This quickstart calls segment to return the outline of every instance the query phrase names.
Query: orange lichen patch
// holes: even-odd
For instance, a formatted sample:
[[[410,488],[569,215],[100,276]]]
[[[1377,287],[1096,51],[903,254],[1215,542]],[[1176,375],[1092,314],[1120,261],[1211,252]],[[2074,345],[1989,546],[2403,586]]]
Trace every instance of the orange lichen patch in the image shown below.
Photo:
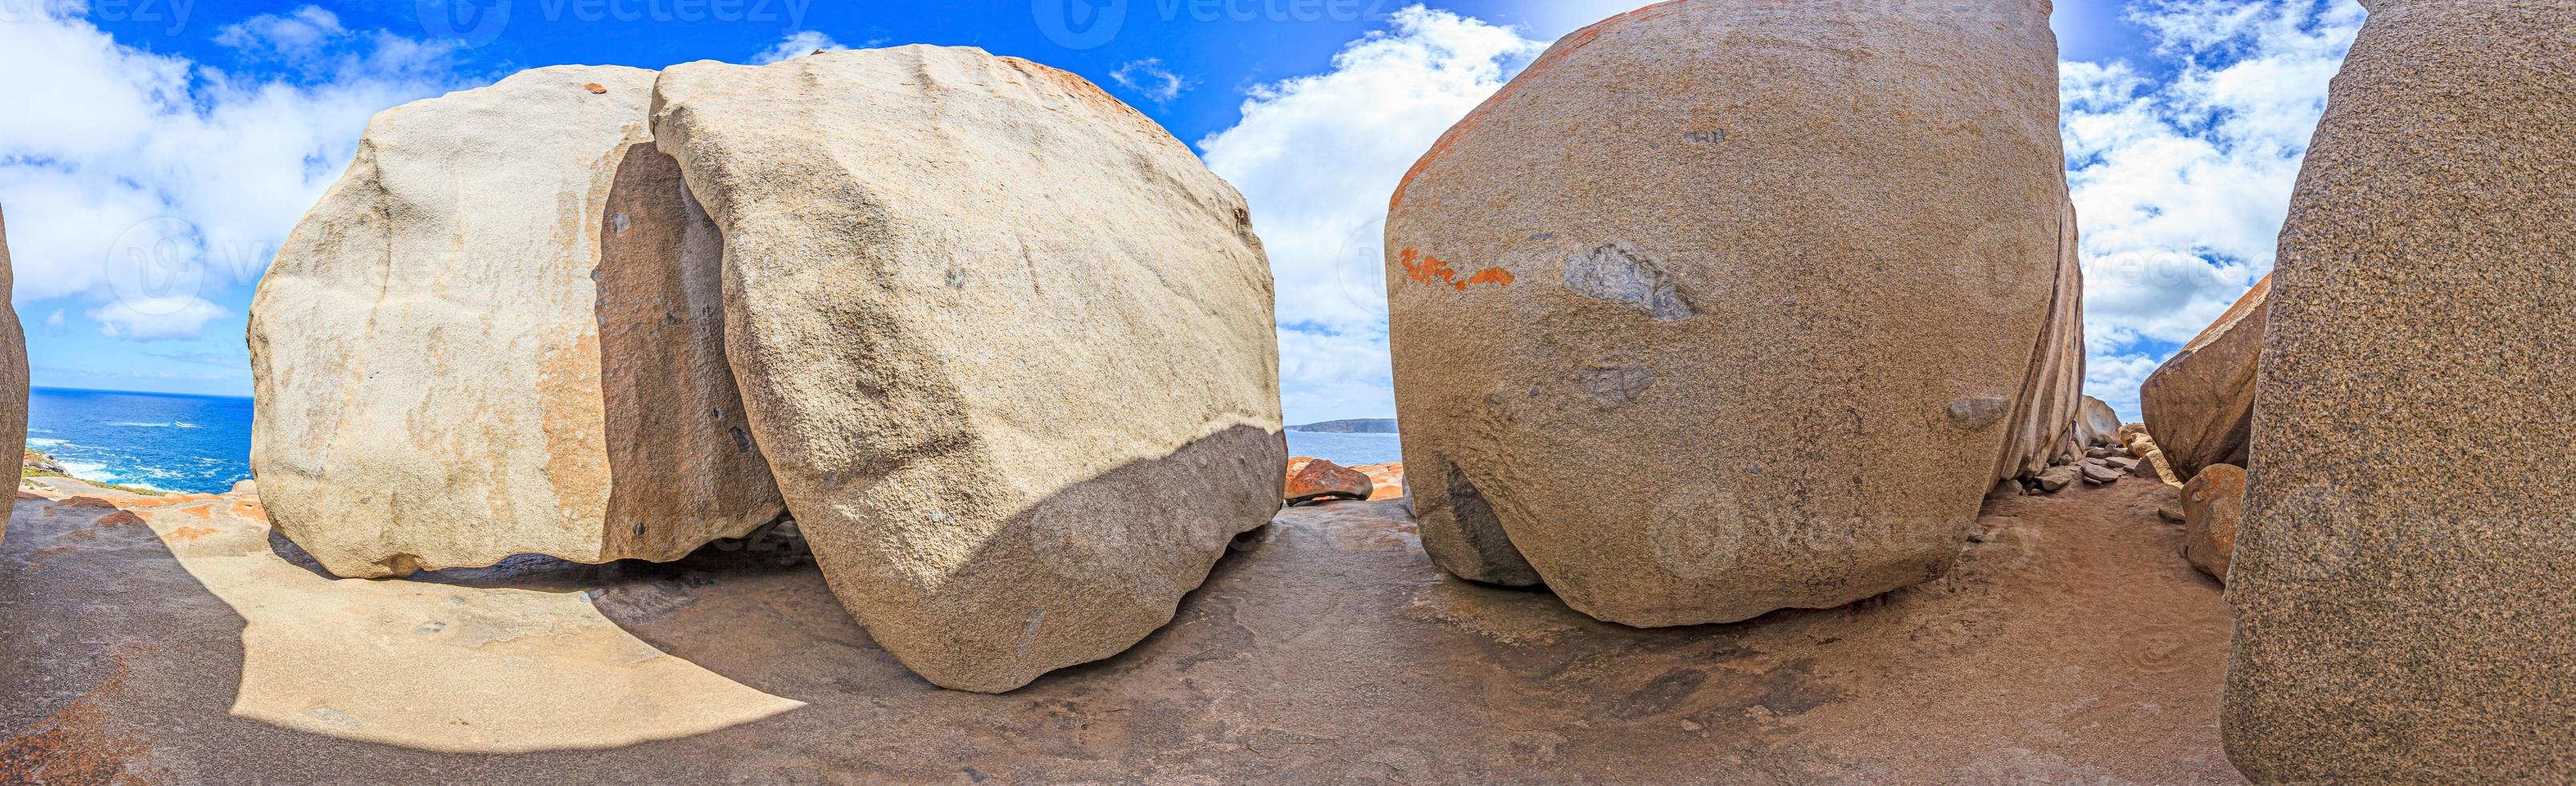
[[[1454,285],[1458,290],[1462,291],[1473,285],[1482,284],[1492,284],[1500,286],[1508,286],[1514,282],[1514,276],[1506,270],[1499,268],[1488,268],[1479,272],[1462,282],[1458,282]]]
[[[52,507],[61,508],[81,508],[118,509],[117,504],[102,498],[83,496],[73,496],[55,503]]]
[[[1404,466],[1402,462],[1389,463],[1361,466],[1352,468],[1369,475],[1374,488],[1369,500],[1378,501],[1401,499],[1405,496],[1404,485]]]
[[[235,515],[263,522],[267,521],[262,506],[257,501],[247,500],[236,500],[231,504],[230,512]]]
[[[221,495],[207,494],[167,494],[135,499],[123,503],[122,507],[137,508],[156,508],[216,500]]]
[[[172,530],[167,535],[168,539],[178,541],[193,541],[209,535],[217,534],[219,530],[209,527],[183,526]]]
[[[1675,12],[1681,0],[1671,0],[1612,17],[1569,35],[1552,46],[1518,76],[1491,96],[1445,133],[1404,175],[1390,202],[1390,212],[1401,205],[1411,184],[1434,163],[1445,157],[1456,143],[1479,127],[1487,114],[1518,94],[1525,81],[1535,79],[1554,69],[1573,54],[1591,43],[1607,30],[1632,23],[1661,19]]]
[[[0,742],[0,783],[125,784],[145,782],[126,771],[126,763],[148,752],[148,747],[131,739],[111,735],[100,730],[105,714],[98,706],[98,696],[120,686],[125,672],[121,664],[118,672],[99,687],[27,729]]]
[[[583,88],[594,94],[606,94],[607,88],[600,84],[596,83],[587,83],[583,85]]]
[[[148,526],[144,520],[132,512],[119,510],[100,518],[93,523],[95,527],[103,528],[133,526]]]
[[[1516,278],[1508,271],[1498,267],[1484,269],[1462,280],[1448,262],[1435,257],[1421,254],[1417,249],[1406,249],[1399,253],[1399,263],[1406,269],[1408,278],[1415,282],[1435,286],[1446,285],[1458,291],[1464,291],[1473,285],[1486,284],[1508,287]]]

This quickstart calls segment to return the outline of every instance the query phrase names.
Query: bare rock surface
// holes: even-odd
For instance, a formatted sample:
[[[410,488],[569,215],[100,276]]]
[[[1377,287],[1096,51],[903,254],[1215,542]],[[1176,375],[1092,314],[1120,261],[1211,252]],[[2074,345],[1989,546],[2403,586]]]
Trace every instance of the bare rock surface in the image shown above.
[[[2576,572],[2575,487],[2563,455],[2576,438],[2576,286],[2576,93],[2575,3],[2364,0],[2371,13],[2341,69],[2291,203],[2271,292],[2242,531],[2231,569],[2230,597],[2241,610],[2225,699],[2226,742],[2233,761],[2255,781],[2370,782],[2576,782]]]
[[[1510,585],[1545,585],[1597,618],[1644,627],[1734,621],[1786,607],[1834,607],[1936,577],[1949,567],[2006,450],[2031,383],[2065,285],[2066,202],[2057,119],[2055,44],[2044,3],[1745,2],[1686,0],[1648,7],[1569,35],[1440,140],[1399,186],[1386,229],[1392,352],[1413,500],[1431,556],[1457,576]],[[1909,435],[1906,451],[1886,450],[1890,434]]]
[[[0,308],[0,439],[5,446],[24,446],[27,430],[30,375],[24,331],[14,308]],[[13,265],[9,256],[4,217],[0,217],[0,299],[13,292],[14,280]],[[5,537],[6,514],[0,514],[0,537]]]
[[[428,569],[489,565],[516,554],[542,554],[583,562],[679,559],[710,540],[740,535],[780,516],[783,505],[751,437],[724,358],[713,228],[687,207],[676,169],[654,152],[646,120],[654,72],[630,68],[566,66],[527,71],[494,85],[396,107],[373,118],[350,168],[290,236],[263,280],[251,309],[249,340],[258,401],[252,463],[279,528],[341,577],[379,577]]]
[[[2090,398],[2081,395],[2086,359],[2082,327],[2083,284],[2077,219],[2071,203],[2065,207],[2061,221],[2057,278],[2046,322],[2022,392],[2016,399],[2011,433],[2006,438],[2005,453],[1996,471],[1996,479],[2032,478],[2045,470],[2076,426],[2079,415]]]
[[[920,46],[819,54],[759,68],[703,61],[667,69],[655,89],[654,132],[724,236],[726,339],[757,440],[833,588],[876,640],[933,683],[973,691],[1010,691],[1051,670],[1115,655],[1165,623],[1238,533],[1262,526],[1279,507],[1284,462],[1270,273],[1243,199],[1160,126],[1073,74],[973,49]]]
[[[2078,443],[2089,448],[2114,447],[2121,446],[2119,432],[2123,425],[2110,405],[2100,399],[2089,396],[2083,396],[2075,418],[2074,436]]]
[[[127,511],[106,491],[22,500],[0,558],[0,782],[222,783],[414,782],[423,776],[472,784],[705,783],[1424,782],[1555,783],[1667,780],[1793,785],[1820,782],[2234,783],[2214,728],[2229,617],[2216,587],[2175,557],[2181,529],[2153,521],[2157,484],[2129,484],[1990,503],[1959,567],[1944,579],[1839,610],[1779,612],[1744,624],[1643,630],[1594,621],[1547,595],[1445,578],[1422,554],[1400,502],[1350,503],[1286,511],[1277,526],[1243,540],[1167,627],[1122,656],[1054,673],[1007,697],[942,690],[920,680],[843,611],[820,572],[711,547],[679,562],[578,565],[538,557],[387,582],[332,582],[310,574],[265,588],[192,572],[201,547],[243,564],[292,562],[293,544],[272,537],[267,556],[231,543],[255,517],[238,497]],[[420,719],[369,738],[327,731],[323,719],[233,713],[248,678],[281,661],[310,670],[298,697],[334,708],[394,701],[329,673],[370,649],[459,669],[404,679],[503,680],[514,674],[502,651],[577,654],[590,628],[564,628],[466,648],[461,641],[489,596],[515,592],[582,607],[673,660],[800,706],[710,731],[581,749],[488,753],[433,750],[478,693],[418,692],[399,697]],[[350,583],[387,593],[366,638],[338,628],[272,640],[273,617],[227,600],[323,604]],[[677,686],[642,685],[637,711],[554,734],[654,723]],[[560,687],[492,692],[519,713],[562,713]],[[603,677],[627,668],[603,651],[582,674]]]
[[[2201,334],[2167,360],[2140,387],[2140,399],[2147,423],[2179,476],[2190,478],[2212,464],[2246,465],[2249,455],[2257,375],[2269,311],[2272,278],[2268,275]]]

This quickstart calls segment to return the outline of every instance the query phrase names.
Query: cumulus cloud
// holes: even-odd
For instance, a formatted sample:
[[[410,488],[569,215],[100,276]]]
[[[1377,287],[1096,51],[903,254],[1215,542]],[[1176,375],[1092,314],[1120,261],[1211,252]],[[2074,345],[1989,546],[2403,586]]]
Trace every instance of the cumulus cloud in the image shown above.
[[[752,63],[758,65],[766,65],[811,55],[819,51],[841,51],[850,48],[839,43],[828,35],[817,31],[793,31],[770,49],[753,55]]]
[[[1113,80],[1123,87],[1159,104],[1168,102],[1176,98],[1189,87],[1186,80],[1164,67],[1159,57],[1125,63],[1111,74]]]
[[[2142,0],[2130,6],[2128,20],[2151,33],[2157,60],[2173,65],[2169,73],[2151,73],[2127,63],[2061,63],[2061,85],[2070,182],[2083,227],[2087,283],[2088,391],[2134,418],[2138,383],[2178,344],[2187,342],[2270,270],[2293,186],[2333,77],[2365,14],[2353,0]]]
[[[10,107],[8,123],[0,123],[0,204],[6,204],[18,304],[73,296],[95,302],[211,294],[232,283],[254,281],[283,237],[344,168],[367,118],[381,109],[454,88],[448,49],[377,31],[352,31],[318,7],[252,19],[218,32],[218,41],[278,62],[254,77],[121,45],[75,13],[78,4],[41,4],[0,28],[0,92]],[[152,318],[112,305],[93,313],[114,315],[122,337],[167,334],[184,320]],[[203,308],[180,308],[170,314],[203,314]]]
[[[103,335],[137,341],[190,340],[201,338],[206,323],[228,316],[230,311],[202,298],[183,296],[123,299],[85,313],[98,324]]]
[[[1284,399],[1294,422],[1394,414],[1386,335],[1382,242],[1385,208],[1402,173],[1450,127],[1544,49],[1545,43],[1522,38],[1514,29],[1416,5],[1392,15],[1390,28],[1353,42],[1335,57],[1328,72],[1254,87],[1242,108],[1242,122],[1199,143],[1209,166],[1244,192],[1266,245],[1278,287]]]

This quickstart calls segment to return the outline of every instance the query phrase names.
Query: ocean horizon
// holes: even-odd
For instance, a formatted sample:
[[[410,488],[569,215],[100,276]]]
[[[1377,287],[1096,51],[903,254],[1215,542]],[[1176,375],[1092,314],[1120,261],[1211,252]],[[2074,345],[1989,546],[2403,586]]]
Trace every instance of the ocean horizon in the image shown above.
[[[30,390],[27,448],[50,454],[72,476],[84,480],[183,493],[220,493],[253,476],[248,462],[255,400],[243,397],[45,387]],[[1290,432],[1286,436],[1291,455],[1318,457],[1351,466],[1402,461],[1401,442],[1397,434]]]

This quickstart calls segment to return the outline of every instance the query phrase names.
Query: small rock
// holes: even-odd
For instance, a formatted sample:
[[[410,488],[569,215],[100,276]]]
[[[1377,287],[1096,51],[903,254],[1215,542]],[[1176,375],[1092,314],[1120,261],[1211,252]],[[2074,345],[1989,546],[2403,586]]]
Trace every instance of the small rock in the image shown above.
[[[2058,465],[2040,474],[2037,479],[2041,489],[2049,493],[2055,493],[2074,483],[2082,477],[2082,469],[2072,465]]]
[[[2156,513],[2163,520],[2175,523],[2186,523],[2186,514],[2182,511],[2179,501],[2158,503]]]
[[[2097,459],[2108,458],[2125,453],[2123,448],[2101,447],[2093,447],[2086,450],[2086,457]]]
[[[2104,465],[2123,472],[2130,472],[2134,470],[2142,463],[2141,459],[2124,457],[2111,457],[2100,462]]]
[[[2098,464],[2088,464],[2080,466],[2084,480],[2088,483],[2094,485],[2107,485],[2116,483],[2128,473]]]
[[[2196,567],[2225,583],[2239,524],[2247,475],[2242,468],[2226,464],[2215,464],[2207,467],[2185,487],[2181,501],[2183,519],[2186,525],[2183,555]]]
[[[1331,499],[1354,500],[1368,500],[1372,495],[1376,485],[1368,474],[1336,464],[1328,460],[1316,459],[1305,464],[1287,477],[1286,496],[1288,504],[1294,505]]]

